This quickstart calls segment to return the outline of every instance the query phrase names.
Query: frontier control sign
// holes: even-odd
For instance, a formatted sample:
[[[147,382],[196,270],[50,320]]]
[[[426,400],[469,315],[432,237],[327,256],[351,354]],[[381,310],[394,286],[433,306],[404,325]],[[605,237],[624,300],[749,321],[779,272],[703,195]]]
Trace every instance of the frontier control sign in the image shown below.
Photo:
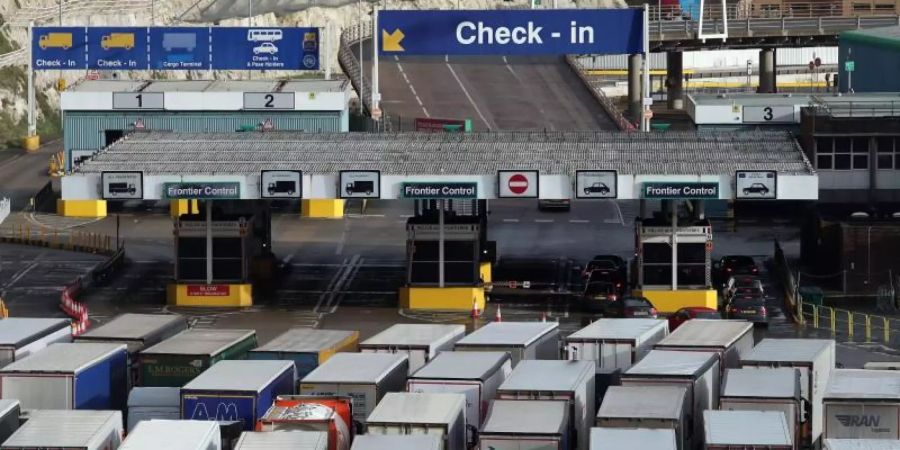
[[[655,182],[653,183],[644,183],[642,187],[642,198],[653,199],[719,199],[719,184],[707,182]]]
[[[236,182],[180,182],[178,183],[163,183],[163,193],[162,197],[165,199],[203,199],[207,200],[226,199],[240,199],[240,183]]]
[[[477,183],[453,182],[441,183],[443,182],[409,182],[403,184],[401,188],[401,197],[409,199],[477,199]]]
[[[380,11],[378,18],[381,42],[380,53],[384,55],[553,55],[576,54],[629,54],[642,52],[642,9],[575,9],[569,10],[396,10]]]

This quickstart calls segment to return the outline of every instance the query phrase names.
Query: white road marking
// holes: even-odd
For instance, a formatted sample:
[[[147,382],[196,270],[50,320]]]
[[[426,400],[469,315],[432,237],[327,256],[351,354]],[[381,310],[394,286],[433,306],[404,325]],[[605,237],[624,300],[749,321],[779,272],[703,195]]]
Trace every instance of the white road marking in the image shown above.
[[[489,131],[491,127],[486,118],[479,108],[468,91],[464,86],[461,80],[452,67],[449,62],[445,64],[455,79],[470,103],[476,111],[479,116]]]
[[[344,228],[342,232],[340,240],[337,247],[335,251],[335,255],[342,255],[343,251],[346,241],[350,225],[350,221],[344,221]]]
[[[576,224],[590,223],[590,220],[578,219],[572,219],[568,221],[571,223],[578,223]]]
[[[3,286],[6,290],[11,287],[22,278],[29,272],[39,265],[40,261],[36,260],[22,270],[17,273],[7,284]]]
[[[622,226],[626,226],[621,209],[619,206],[618,202],[614,201],[612,202],[615,206],[619,220],[619,222]]]
[[[507,57],[503,55],[502,59],[506,68],[517,82],[524,87],[524,84],[518,74],[508,62]],[[541,103],[537,103],[532,106],[539,111],[541,116],[546,117],[547,115]],[[551,131],[556,131],[555,126],[551,120],[545,120],[545,122],[548,126]]]
[[[552,223],[555,221],[552,219],[535,219],[534,221],[537,223]]]
[[[604,219],[603,222],[609,224],[621,224],[621,221],[618,219]]]
[[[501,221],[508,223],[518,223],[519,221],[519,219],[514,219],[506,218]]]
[[[394,54],[394,58],[397,66],[400,73],[407,85],[423,112],[426,117],[431,117],[431,116],[421,99],[418,95],[413,85],[409,79],[401,64],[398,56]]]

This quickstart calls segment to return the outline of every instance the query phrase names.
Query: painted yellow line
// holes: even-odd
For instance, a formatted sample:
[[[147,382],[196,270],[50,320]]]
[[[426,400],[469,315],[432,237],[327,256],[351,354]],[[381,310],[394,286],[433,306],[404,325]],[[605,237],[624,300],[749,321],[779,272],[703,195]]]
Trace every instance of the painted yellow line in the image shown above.
[[[687,88],[736,88],[747,87],[747,82],[729,82],[707,81],[691,81],[683,84]],[[793,88],[818,87],[826,87],[826,83],[823,81],[816,82],[804,81],[780,81],[776,83],[778,87]],[[757,88],[758,82],[755,81],[750,85]]]
[[[609,76],[627,76],[628,71],[623,69],[591,69],[585,71],[587,75],[602,76],[604,75]],[[652,70],[651,68],[650,74],[656,76],[661,76],[667,74],[666,70]],[[685,69],[682,74],[694,74],[696,70],[692,69]]]

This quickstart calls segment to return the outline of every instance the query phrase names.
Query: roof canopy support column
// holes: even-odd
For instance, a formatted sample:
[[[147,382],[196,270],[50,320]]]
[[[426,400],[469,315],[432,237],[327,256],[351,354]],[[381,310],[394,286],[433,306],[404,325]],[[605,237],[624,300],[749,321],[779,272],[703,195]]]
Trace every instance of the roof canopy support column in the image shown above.
[[[630,54],[628,60],[628,112],[630,117],[635,121],[639,120],[642,112],[641,85],[641,78],[642,58],[642,54]]]
[[[667,105],[669,109],[683,109],[683,52],[677,51],[667,52],[667,73],[666,77],[667,95]]]
[[[777,92],[776,79],[776,54],[774,48],[766,48],[759,51],[759,84],[757,92],[760,93],[773,93]]]

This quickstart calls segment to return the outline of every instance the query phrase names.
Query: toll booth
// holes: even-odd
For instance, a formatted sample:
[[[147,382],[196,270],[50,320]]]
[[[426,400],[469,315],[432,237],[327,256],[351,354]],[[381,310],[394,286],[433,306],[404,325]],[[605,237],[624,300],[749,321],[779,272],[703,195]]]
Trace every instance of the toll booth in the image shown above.
[[[271,277],[271,270],[265,270],[266,261],[272,260],[270,219],[265,205],[252,201],[207,201],[200,202],[198,214],[182,214],[174,220],[174,234],[175,260],[174,283],[169,286],[168,299],[170,304],[181,306],[252,306],[252,287],[255,282],[264,282]]]
[[[415,202],[415,215],[407,220],[407,284],[401,291],[401,306],[405,308],[462,309],[469,307],[473,302],[484,309],[484,283],[489,282],[491,262],[495,246],[486,241],[486,219],[483,203],[478,201],[431,200]],[[465,299],[465,304],[460,304],[461,299]]]
[[[682,224],[678,224],[677,212],[673,212],[673,216],[668,218],[640,219],[635,221],[636,245],[635,270],[635,295],[641,295],[649,299],[660,312],[673,312],[685,306],[704,306],[717,309],[717,295],[712,285],[712,258],[713,240],[712,227],[708,220],[695,220]]]

